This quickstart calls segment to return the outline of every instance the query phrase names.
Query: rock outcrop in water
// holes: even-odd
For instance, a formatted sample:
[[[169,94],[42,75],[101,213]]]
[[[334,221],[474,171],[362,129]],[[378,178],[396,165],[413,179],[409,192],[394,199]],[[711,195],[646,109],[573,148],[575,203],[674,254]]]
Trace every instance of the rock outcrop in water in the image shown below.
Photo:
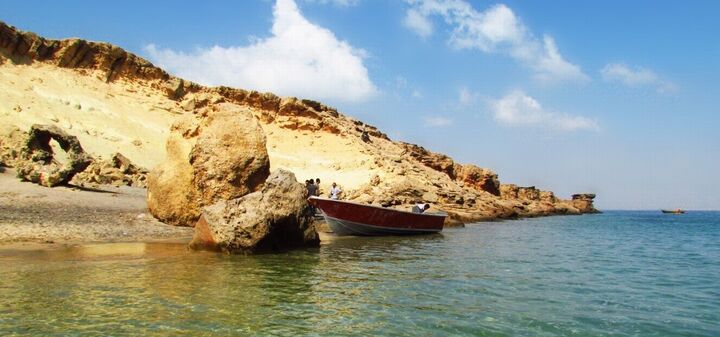
[[[219,201],[203,208],[203,214],[195,227],[195,234],[190,244],[191,248],[215,250],[230,253],[241,253],[283,250],[304,247],[315,247],[319,245],[319,237],[312,224],[312,216],[306,201],[306,188],[298,182],[291,172],[283,170],[276,170],[268,177],[262,189],[239,198]]]
[[[236,198],[257,190],[269,175],[269,160],[266,149],[264,134],[249,109],[228,104],[216,104],[198,110],[193,114],[179,119],[172,127],[172,131],[167,142],[167,160],[151,171],[148,178],[148,205],[151,213],[161,221],[175,225],[192,226],[199,219],[201,207],[220,201]]]
[[[347,199],[391,207],[407,209],[419,199],[432,204],[431,208],[448,212],[453,223],[554,214],[578,214],[596,211],[588,195],[572,200],[562,200],[549,191],[503,183],[494,171],[471,164],[459,164],[448,156],[411,144],[394,141],[375,127],[344,115],[333,108],[314,101],[225,87],[205,87],[172,76],[143,59],[109,44],[74,39],[48,40],[0,23],[0,88],[24,87],[24,91],[4,90],[7,97],[0,102],[6,113],[0,116],[0,123],[20,126],[38,123],[54,125],[81,139],[93,156],[107,158],[119,151],[133,162],[150,169],[148,202],[155,216],[169,223],[181,225],[194,224],[199,217],[201,207],[256,191],[270,170],[266,160],[273,169],[283,168],[308,178],[320,177],[325,185],[335,181],[342,185]],[[264,138],[265,158],[252,155],[240,160],[242,154],[222,151],[222,146],[244,141],[245,137]],[[66,87],[73,86],[86,100],[56,99]],[[249,131],[237,126],[252,118],[260,125]],[[105,124],[98,120],[88,123],[79,118],[94,118],[99,116],[113,121]],[[204,139],[202,133],[217,135]],[[102,128],[92,127],[93,123],[102,124]],[[0,148],[10,143],[0,141]],[[93,102],[108,103],[101,106]],[[55,83],[58,78],[67,80]]]
[[[599,213],[598,209],[595,209],[593,205],[593,201],[596,196],[595,194],[588,193],[584,194],[576,194],[572,195],[572,203],[574,207],[578,209],[582,213]]]

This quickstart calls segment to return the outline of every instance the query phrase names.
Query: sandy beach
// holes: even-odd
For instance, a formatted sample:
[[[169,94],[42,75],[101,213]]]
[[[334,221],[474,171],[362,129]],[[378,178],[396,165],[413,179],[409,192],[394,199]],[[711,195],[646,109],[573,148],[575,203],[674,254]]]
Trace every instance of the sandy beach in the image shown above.
[[[93,242],[113,242],[179,240],[186,242],[192,237],[193,228],[165,225],[154,218],[148,213],[145,198],[146,190],[140,188],[122,187],[102,187],[95,189],[69,186],[65,187],[48,188],[17,180],[14,169],[0,168],[0,187],[0,246],[20,242],[53,243]]]

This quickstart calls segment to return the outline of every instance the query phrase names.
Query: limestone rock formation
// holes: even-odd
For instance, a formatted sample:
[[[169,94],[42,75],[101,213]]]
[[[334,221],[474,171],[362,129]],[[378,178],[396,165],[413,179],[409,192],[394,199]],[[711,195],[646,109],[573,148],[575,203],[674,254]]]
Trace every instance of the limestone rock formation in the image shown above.
[[[16,127],[9,125],[0,126],[0,165],[8,167],[16,167],[16,162],[20,156],[20,152],[26,137],[26,134]]]
[[[0,51],[4,51],[15,63],[24,63],[33,60],[44,61],[48,60],[54,62],[58,67],[98,69],[103,70],[106,74],[105,80],[109,82],[121,76],[128,76],[146,79],[167,79],[169,75],[149,62],[116,46],[106,43],[92,42],[80,39],[50,40],[40,37],[30,32],[21,32],[12,27],[0,22]]]
[[[500,187],[500,195],[503,199],[507,200],[518,199],[519,197],[519,188],[517,185],[513,184],[501,184]]]
[[[164,221],[181,225],[193,225],[199,217],[201,207],[256,191],[270,171],[265,163],[269,156],[274,168],[285,168],[305,178],[321,178],[324,183],[339,182],[349,200],[406,209],[418,199],[431,203],[431,209],[447,212],[454,223],[553,214],[577,214],[594,211],[591,198],[581,197],[575,200],[563,200],[550,192],[509,184],[501,184],[496,172],[473,165],[459,164],[447,155],[433,152],[420,146],[394,141],[375,127],[345,115],[330,107],[316,101],[226,87],[205,87],[170,75],[141,58],[112,45],[75,39],[51,40],[0,23],[0,67],[4,76],[0,76],[0,89],[25,87],[21,94],[7,95],[4,114],[0,114],[0,124],[25,119],[24,129],[34,123],[53,124],[72,131],[95,156],[110,157],[118,149],[134,162],[150,168],[148,202],[153,214]],[[246,157],[234,152],[237,139],[261,134],[262,127],[268,152]],[[75,85],[86,101],[52,98],[63,94],[55,87],[68,83]],[[105,169],[112,181],[120,181],[119,169],[107,163],[90,169]],[[255,117],[253,130],[238,128],[236,118],[242,119],[251,115]],[[90,127],[87,118],[105,118],[112,121],[100,128]],[[37,108],[55,107],[44,115]],[[0,138],[0,150],[8,142]],[[95,101],[108,104],[91,106]]]
[[[260,187],[269,174],[269,160],[266,148],[264,134],[249,109],[229,104],[220,103],[200,109],[194,114],[180,119],[173,125],[167,143],[167,160],[151,171],[148,177],[148,206],[151,213],[161,221],[175,225],[192,226],[198,220],[202,206],[212,204],[219,200],[227,200],[239,197],[256,190]]]
[[[455,179],[455,162],[449,157],[445,155],[432,152],[418,145],[401,142],[399,143],[405,150],[407,155],[417,160],[423,164],[433,169],[446,174],[452,179]]]
[[[550,203],[554,203],[558,201],[553,192],[549,191],[541,191],[539,195],[540,200],[544,202]]]
[[[91,162],[91,157],[86,154],[76,137],[68,134],[56,126],[34,125],[30,129],[16,164],[18,177],[47,187],[68,183],[74,175],[84,170]],[[51,140],[56,141],[60,148],[67,154],[65,160],[59,159],[50,144]]]
[[[572,205],[576,208],[582,213],[598,213],[599,211],[593,207],[593,201],[596,196],[595,194],[585,193],[587,194],[576,194],[572,195]]]
[[[86,185],[97,186],[102,185],[127,186],[145,188],[147,185],[147,177],[148,171],[135,165],[127,158],[120,153],[116,153],[108,160],[98,159],[94,159],[90,165],[83,171],[77,174],[71,182],[77,185]]]
[[[312,215],[309,211],[306,199],[306,188],[297,182],[294,174],[284,170],[276,170],[269,176],[261,190],[230,200],[222,200],[203,208],[203,214],[195,227],[195,234],[190,244],[190,248],[212,250],[230,253],[246,253],[264,251],[273,251],[304,247],[318,247],[319,238],[312,224]]]
[[[500,184],[497,174],[488,169],[481,168],[471,164],[464,165],[455,165],[455,173],[456,180],[463,182],[465,186],[473,188],[479,191],[484,191],[496,196],[500,196]]]
[[[535,186],[532,186],[528,187],[519,187],[518,192],[518,196],[520,199],[536,201],[540,200],[540,190],[538,190]]]

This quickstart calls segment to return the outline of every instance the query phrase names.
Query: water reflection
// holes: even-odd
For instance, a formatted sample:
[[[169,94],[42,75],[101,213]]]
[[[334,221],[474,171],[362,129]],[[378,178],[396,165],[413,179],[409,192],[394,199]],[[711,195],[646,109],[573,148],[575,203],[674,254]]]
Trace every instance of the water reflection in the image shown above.
[[[4,315],[0,327],[18,333],[61,334],[68,331],[107,331],[135,333],[164,331],[185,334],[201,329],[230,333],[270,333],[323,331],[341,333],[344,329],[327,323],[339,319],[348,319],[346,327],[357,329],[359,324],[370,330],[386,326],[384,318],[360,322],[359,311],[367,309],[368,293],[389,291],[376,280],[394,278],[401,282],[403,277],[394,277],[399,271],[422,261],[432,245],[438,245],[444,238],[441,234],[428,236],[376,238],[328,237],[320,248],[275,254],[240,256],[188,251],[184,244],[164,243],[121,243],[76,245],[52,249],[0,251],[0,262],[6,272],[0,284]],[[379,313],[383,313],[389,308],[381,306]]]

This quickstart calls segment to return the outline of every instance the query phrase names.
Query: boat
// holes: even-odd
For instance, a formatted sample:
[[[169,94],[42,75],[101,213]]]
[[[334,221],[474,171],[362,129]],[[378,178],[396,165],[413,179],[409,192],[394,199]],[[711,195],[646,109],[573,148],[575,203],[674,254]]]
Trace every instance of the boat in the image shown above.
[[[674,210],[662,210],[661,209],[662,213],[671,214],[683,214],[687,212],[685,211],[680,209],[676,209]]]
[[[438,233],[442,230],[447,213],[418,213],[347,201],[322,198],[311,196],[307,201],[312,205],[320,209],[325,220],[336,235],[374,236],[387,235],[405,235]]]

